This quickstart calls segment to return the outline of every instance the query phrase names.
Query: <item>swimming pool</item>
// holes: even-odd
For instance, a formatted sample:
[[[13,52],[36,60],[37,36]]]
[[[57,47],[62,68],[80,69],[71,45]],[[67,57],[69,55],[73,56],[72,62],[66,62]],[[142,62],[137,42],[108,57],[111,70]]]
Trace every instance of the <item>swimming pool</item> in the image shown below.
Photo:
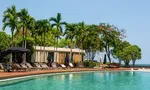
[[[73,73],[65,73],[48,75],[44,75],[29,77],[16,80],[9,80],[4,82],[0,82],[0,90],[150,90],[150,73],[148,72],[140,72],[122,71],[101,71],[99,72],[91,72]]]

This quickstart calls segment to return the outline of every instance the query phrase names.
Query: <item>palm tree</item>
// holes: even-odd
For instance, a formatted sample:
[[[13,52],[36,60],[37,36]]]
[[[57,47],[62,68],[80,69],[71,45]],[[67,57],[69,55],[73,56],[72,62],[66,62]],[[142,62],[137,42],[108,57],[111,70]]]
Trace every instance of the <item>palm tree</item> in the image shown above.
[[[46,19],[45,19],[41,21],[42,28],[41,26],[42,30],[43,35],[44,33],[44,61],[45,59],[45,43],[46,31],[47,33],[50,29],[50,24],[48,20]]]
[[[29,16],[29,22],[28,29],[29,29],[31,33],[31,37],[34,38],[35,38],[35,32],[36,34],[35,29],[36,22],[35,19],[33,17]]]
[[[22,29],[23,31],[23,47],[26,48],[26,38],[28,30],[30,18],[30,16],[27,9],[21,9],[19,13],[18,11],[19,21],[19,29]]]
[[[41,37],[41,47],[43,44],[44,48],[44,61],[45,59],[45,44],[46,32],[47,32],[52,29],[50,29],[50,24],[48,20],[46,19],[42,19],[44,20],[38,20],[37,23],[36,27],[37,25],[36,29],[38,30],[38,35],[42,36]],[[44,42],[42,42],[42,37],[43,39],[44,38]],[[43,37],[43,36],[44,36],[44,37]]]
[[[54,51],[56,58],[57,61],[57,53],[58,40],[62,34],[63,30],[62,32],[62,25],[67,25],[67,23],[65,22],[61,22],[62,18],[60,13],[57,13],[56,19],[55,17],[51,17],[49,20],[55,23],[51,23],[53,24],[51,25],[53,29],[55,27],[57,31],[55,31],[55,36],[54,34],[55,38],[55,42],[57,39],[57,47],[55,44],[54,46],[54,50],[56,46],[56,51]]]
[[[73,44],[73,40],[76,34],[77,27],[76,24],[67,24],[66,26],[66,30],[64,34],[66,35],[66,39],[70,39],[71,40],[71,44],[70,57],[70,61],[73,61],[71,60],[72,58],[72,52]]]
[[[8,8],[6,8],[8,9],[4,11],[3,16],[3,20],[2,21],[4,24],[2,29],[5,30],[6,26],[7,27],[11,28],[11,32],[12,36],[11,46],[13,47],[14,43],[13,40],[14,42],[14,33],[16,29],[17,31],[18,22],[18,18],[16,8],[14,4],[13,6],[12,6]],[[10,56],[10,62],[12,62],[12,53]]]
[[[13,44],[14,37],[14,33],[16,29],[17,31],[18,22],[18,18],[16,8],[14,4],[13,6],[12,6],[8,8],[6,8],[8,9],[4,11],[3,16],[3,20],[2,21],[4,24],[2,29],[5,30],[6,27],[10,27],[11,29],[12,39],[11,46],[13,46],[14,42]]]
[[[85,31],[86,32],[88,28],[83,21],[81,23],[80,21],[77,25],[76,39],[77,46],[79,49],[79,56],[81,56],[80,53],[81,55],[80,50],[81,49],[83,49],[84,40],[86,35]],[[82,60],[82,57],[81,57],[79,61]]]
[[[23,8],[25,9],[21,9],[19,13],[18,11],[19,23],[18,28],[21,30],[23,30],[22,34],[23,32],[23,41],[22,45],[25,49],[26,47],[26,39],[28,31],[31,27],[30,27],[33,20],[33,17],[30,16],[27,9]],[[25,64],[26,60],[26,53],[24,53],[23,58],[24,59],[23,61]]]
[[[94,60],[94,58],[96,54],[97,50],[99,46],[99,45],[98,41],[99,43],[98,35],[98,30],[97,25],[96,25],[92,24],[94,25],[90,25],[86,26],[89,28],[84,32],[86,33],[85,38],[84,44],[84,48],[87,52],[87,56],[88,60],[91,59],[89,60]]]

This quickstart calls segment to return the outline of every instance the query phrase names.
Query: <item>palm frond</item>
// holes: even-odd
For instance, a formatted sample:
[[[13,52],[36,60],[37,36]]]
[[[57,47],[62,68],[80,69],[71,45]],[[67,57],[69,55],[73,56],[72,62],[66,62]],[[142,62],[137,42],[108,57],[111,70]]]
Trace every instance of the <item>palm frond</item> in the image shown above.
[[[58,23],[62,20],[61,13],[57,13],[57,23]]]
[[[53,23],[55,24],[51,24],[52,29],[54,26],[57,26],[57,24]]]
[[[63,31],[62,27],[59,27],[61,34]]]
[[[4,16],[3,14],[3,20],[2,21],[3,23],[7,22],[9,18],[9,14],[5,14]]]
[[[67,25],[67,23],[65,22],[60,22],[61,25]]]
[[[56,18],[52,17],[48,20],[50,21],[57,22]]]
[[[3,32],[8,25],[10,28],[10,23],[4,23],[4,24],[2,28]]]

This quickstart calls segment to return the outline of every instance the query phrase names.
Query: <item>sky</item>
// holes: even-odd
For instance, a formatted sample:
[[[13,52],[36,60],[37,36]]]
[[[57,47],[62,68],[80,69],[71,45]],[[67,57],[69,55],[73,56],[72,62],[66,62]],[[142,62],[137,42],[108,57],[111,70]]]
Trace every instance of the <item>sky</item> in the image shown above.
[[[75,23],[83,21],[87,24],[98,24],[102,22],[105,23],[109,23],[114,25],[121,29],[122,28],[126,30],[126,40],[130,42],[131,44],[135,44],[139,46],[142,50],[142,59],[137,61],[137,63],[142,64],[150,64],[150,43],[148,38],[149,38],[150,33],[149,29],[150,25],[150,4],[149,6],[150,0],[1,0],[0,3],[0,31],[4,23],[2,23],[3,13],[6,9],[12,5],[15,5],[18,11],[23,8],[29,9],[28,10],[30,15],[34,17],[36,19],[45,19],[56,16],[58,12],[62,14],[62,20],[71,23]],[[10,33],[10,29],[8,28],[7,27],[6,31],[9,35]]]

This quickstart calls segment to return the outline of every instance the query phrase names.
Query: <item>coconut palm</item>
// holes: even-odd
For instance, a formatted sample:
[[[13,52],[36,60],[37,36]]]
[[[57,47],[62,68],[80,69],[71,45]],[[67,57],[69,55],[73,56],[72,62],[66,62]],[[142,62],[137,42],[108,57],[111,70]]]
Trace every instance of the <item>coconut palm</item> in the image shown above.
[[[36,31],[37,35],[39,35],[41,39],[40,44],[39,42],[40,48],[42,51],[42,47],[41,46],[43,45],[42,38],[43,31],[42,30],[42,21],[41,20],[37,20],[36,25]],[[40,54],[40,61],[42,59],[41,56],[41,51]]]
[[[41,46],[44,46],[44,61],[45,59],[45,44],[46,32],[48,32],[50,29],[50,24],[48,20],[46,19],[42,19],[44,20],[38,20],[36,24],[36,28],[38,31],[37,30],[39,36],[40,34],[41,37]],[[44,38],[43,42],[42,39],[43,38]],[[43,36],[44,36],[45,37],[43,37]]]
[[[19,21],[19,29],[24,31],[22,32],[23,34],[23,41],[24,39],[23,43],[23,47],[26,48],[26,38],[28,30],[29,24],[30,16],[27,9],[21,9],[19,13],[18,11]]]
[[[88,28],[85,33],[86,33],[85,39],[84,42],[84,48],[87,53],[87,57],[89,61],[90,58],[90,60],[94,60],[95,54],[96,56],[97,49],[99,49],[99,45],[98,30],[97,25],[92,24],[94,25],[89,25],[87,26]]]
[[[56,38],[55,38],[55,42],[57,40],[57,46],[56,45],[54,45],[54,50],[56,46],[56,50],[55,50],[55,53],[56,55],[55,54],[56,58],[55,59],[57,60],[57,54],[56,53],[57,53],[58,40],[62,34],[63,31],[62,31],[63,29],[62,29],[62,25],[66,25],[68,23],[60,21],[62,20],[62,18],[60,13],[57,13],[56,19],[55,17],[51,17],[49,20],[53,22],[51,26],[52,26],[53,29],[55,26],[56,30],[51,32],[55,32],[55,35],[54,35]],[[57,30],[57,31],[56,31]]]
[[[71,44],[70,47],[71,45],[70,56],[70,61],[73,61],[71,60],[72,58],[72,52],[73,44],[73,40],[76,34],[77,26],[76,24],[67,24],[66,26],[66,30],[64,34],[66,35],[66,39],[70,39],[71,40]]]
[[[28,29],[29,29],[31,33],[31,37],[35,38],[33,37],[35,37],[35,32],[36,34],[35,30],[35,26],[36,22],[34,18],[31,16],[29,16],[29,22]]]
[[[44,37],[44,61],[45,59],[45,43],[46,31],[47,33],[49,29],[50,31],[50,25],[48,20],[46,19],[45,19],[41,21],[41,24],[42,28],[41,26],[42,32],[44,36],[43,39]]]
[[[86,34],[86,32],[88,28],[83,21],[81,23],[80,21],[77,25],[77,27],[76,38],[75,36],[76,40],[76,44],[79,49],[79,56],[81,56],[80,53],[81,55],[80,50],[81,49],[83,49],[84,41]],[[81,57],[79,61],[82,60],[82,57]]]
[[[7,11],[6,9],[3,14],[3,18],[2,22],[4,23],[3,28],[4,31],[6,27],[12,28],[11,29],[12,39],[11,46],[13,46],[14,42],[13,44],[14,36],[13,38],[15,30],[17,30],[18,22],[18,18],[16,8],[14,5],[12,6],[8,8],[7,7]]]
[[[23,36],[23,41],[22,45],[25,49],[26,47],[26,39],[28,31],[31,27],[30,27],[33,20],[33,17],[30,16],[27,9],[23,8],[25,9],[21,9],[19,13],[18,11],[19,23],[18,27],[20,31],[21,30],[22,30]],[[25,64],[26,60],[26,53],[22,56],[24,56],[23,58],[24,60],[23,61]]]

